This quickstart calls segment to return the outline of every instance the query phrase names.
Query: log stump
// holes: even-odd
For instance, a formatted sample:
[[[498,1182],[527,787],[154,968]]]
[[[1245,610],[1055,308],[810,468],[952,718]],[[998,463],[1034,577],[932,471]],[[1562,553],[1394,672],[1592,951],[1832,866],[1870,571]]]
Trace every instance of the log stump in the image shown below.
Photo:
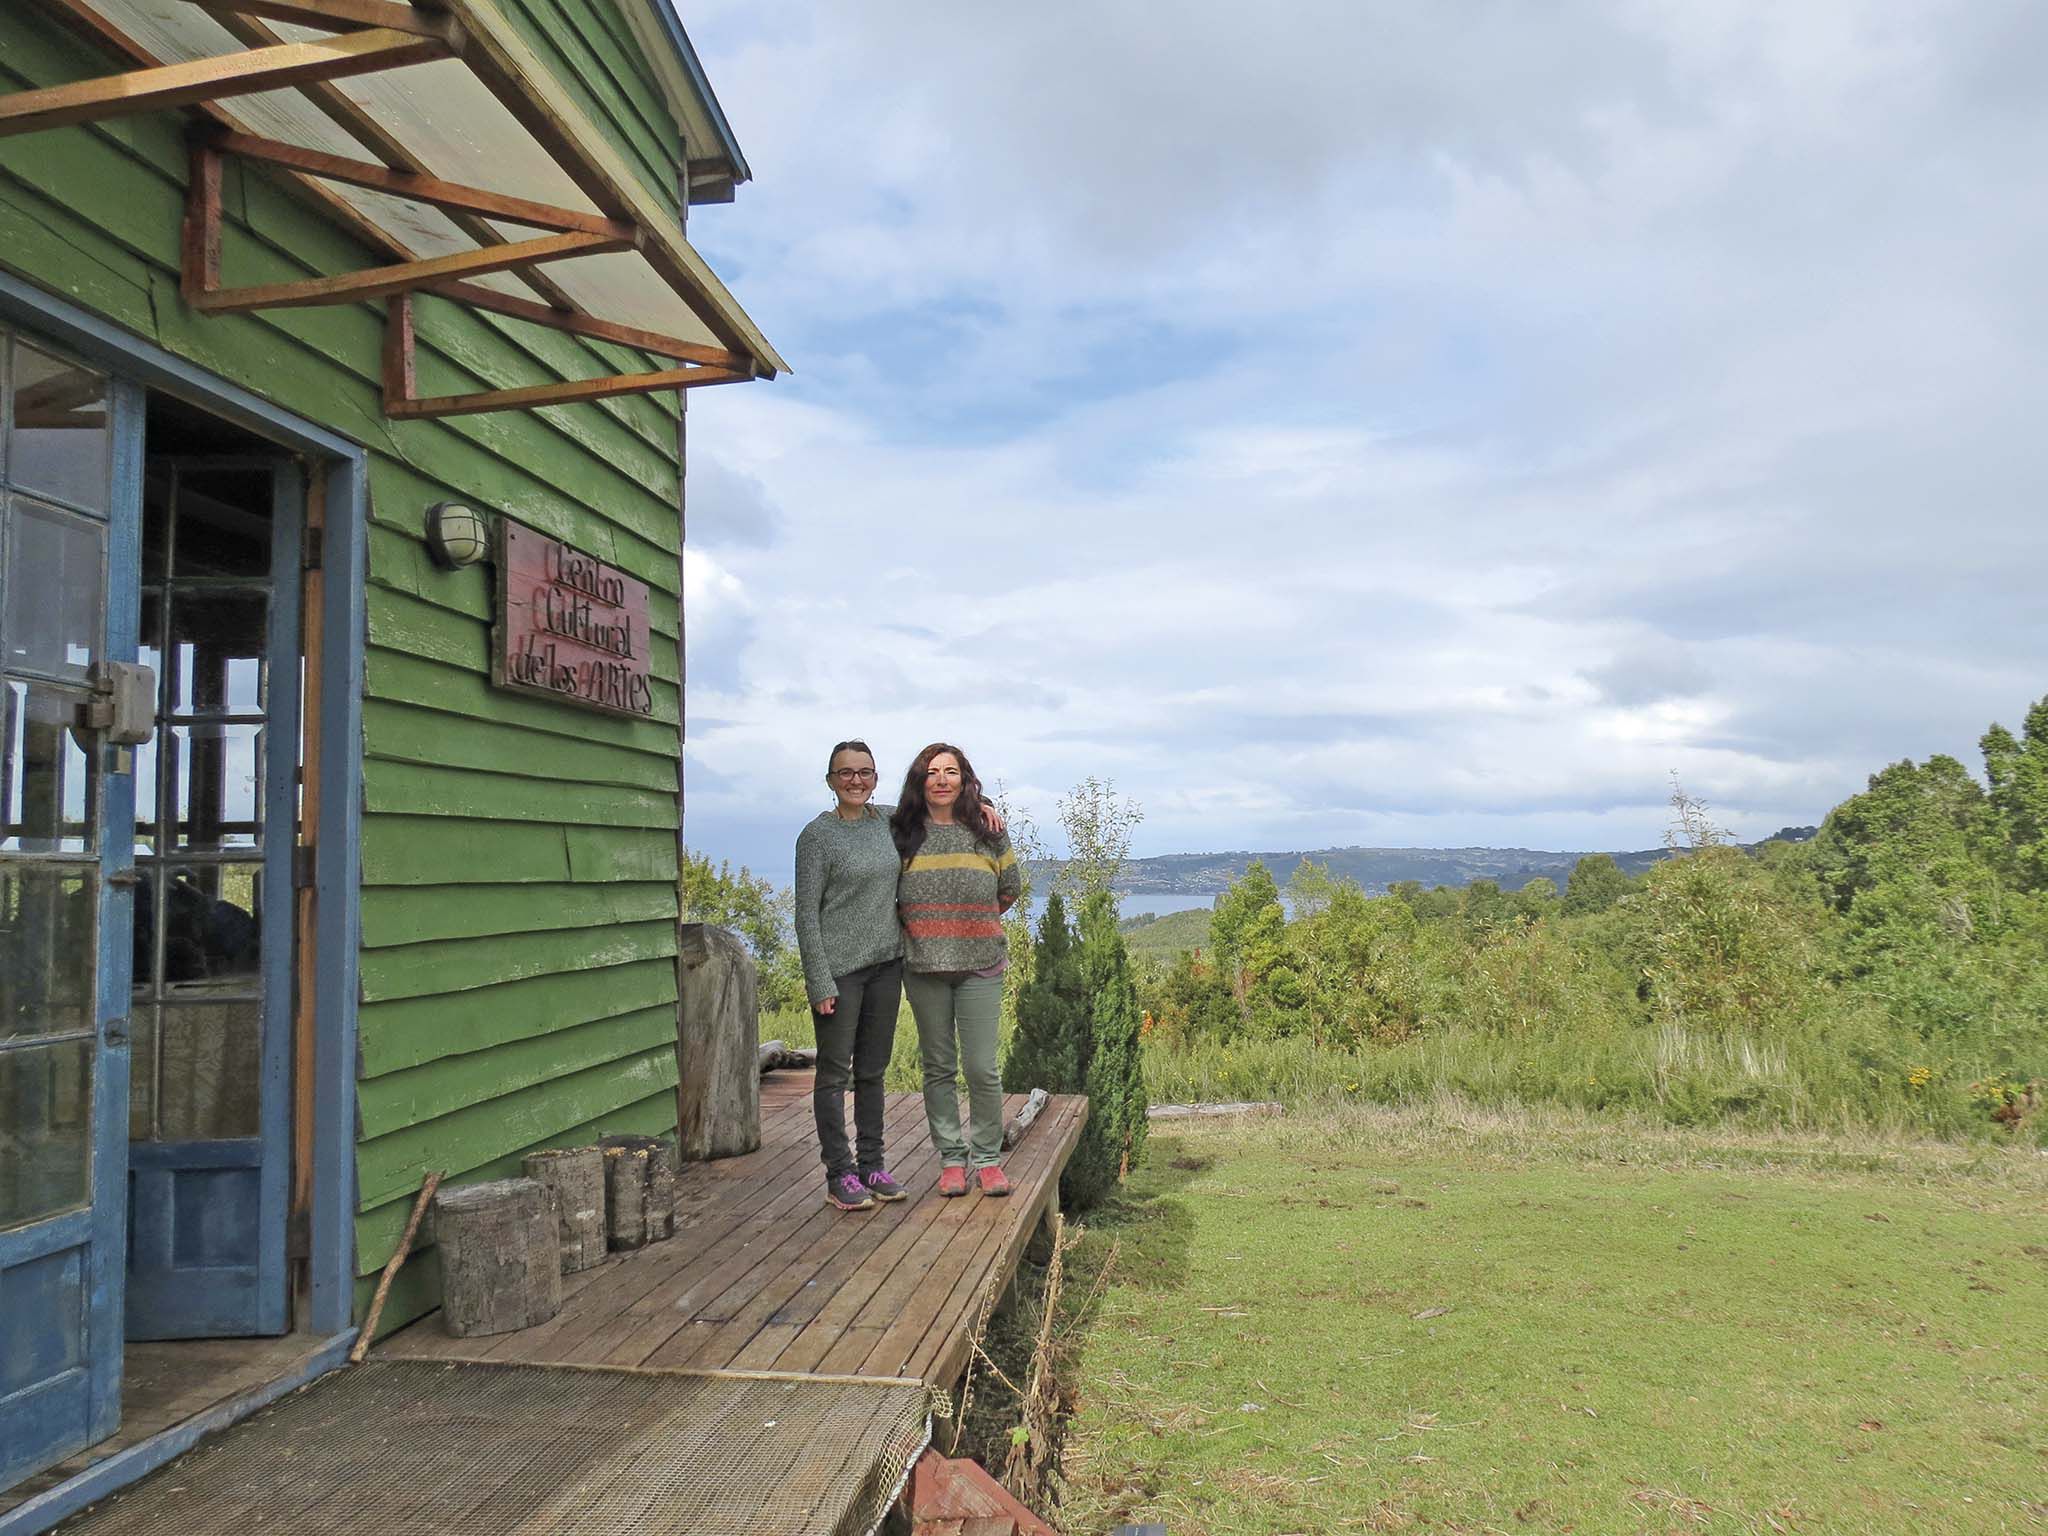
[[[435,1200],[435,1233],[443,1277],[443,1327],[455,1337],[492,1334],[534,1326],[555,1317],[561,1303],[561,1268],[556,1215],[549,1189],[532,1179],[514,1178],[440,1191]]]
[[[746,1154],[760,1148],[759,1031],[756,964],[737,935],[704,923],[684,923],[679,926],[678,1080],[678,1153],[684,1160],[704,1160]]]
[[[605,1157],[597,1146],[539,1151],[524,1158],[523,1173],[551,1191],[554,1198],[561,1272],[565,1275],[581,1271],[601,1262],[607,1253],[608,1237]]]
[[[614,1250],[633,1250],[674,1235],[675,1176],[674,1150],[667,1140],[641,1135],[617,1135],[601,1138],[598,1145],[605,1162],[609,1246]]]

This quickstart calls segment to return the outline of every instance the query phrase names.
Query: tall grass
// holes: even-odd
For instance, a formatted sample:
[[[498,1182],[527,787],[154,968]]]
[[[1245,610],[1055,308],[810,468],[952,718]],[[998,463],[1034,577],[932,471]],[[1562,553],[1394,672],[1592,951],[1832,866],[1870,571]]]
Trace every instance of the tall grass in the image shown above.
[[[1501,1033],[1454,1029],[1356,1050],[1318,1048],[1300,1037],[1227,1042],[1184,1041],[1145,1053],[1146,1081],[1152,1102],[1274,1100],[1301,1108],[1349,1101],[1409,1106],[1451,1096],[1489,1107],[1553,1104],[1586,1111],[1623,1111],[1671,1125],[1735,1124],[1801,1130],[1869,1129],[1960,1138],[1985,1133],[1991,1125],[1970,1086],[1991,1071],[1987,1063],[1964,1057],[1944,1058],[1918,1040],[1872,1028],[1852,1038],[1806,1035],[1767,1041],[1666,1025],[1585,1035],[1556,1030]]]

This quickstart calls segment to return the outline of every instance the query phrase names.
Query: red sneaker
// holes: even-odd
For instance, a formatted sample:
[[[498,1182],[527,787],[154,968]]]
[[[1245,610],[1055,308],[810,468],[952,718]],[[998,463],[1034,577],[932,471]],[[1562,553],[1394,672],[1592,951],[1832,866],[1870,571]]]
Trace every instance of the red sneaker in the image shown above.
[[[938,1182],[938,1193],[943,1197],[952,1198],[964,1196],[967,1192],[967,1171],[964,1167],[956,1165],[943,1166]]]
[[[1009,1195],[1011,1191],[1010,1181],[1001,1167],[992,1165],[980,1168],[977,1172],[977,1182],[982,1195],[992,1197],[1000,1197]]]

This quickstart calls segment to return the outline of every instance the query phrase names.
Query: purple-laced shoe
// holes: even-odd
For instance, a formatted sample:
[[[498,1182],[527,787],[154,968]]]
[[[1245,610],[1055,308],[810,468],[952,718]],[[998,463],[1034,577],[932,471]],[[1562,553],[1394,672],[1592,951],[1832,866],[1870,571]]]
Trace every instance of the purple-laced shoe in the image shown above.
[[[891,1202],[906,1198],[905,1191],[885,1167],[862,1172],[861,1181],[874,1199],[884,1202]]]
[[[860,1176],[854,1173],[826,1177],[827,1200],[838,1209],[852,1211],[870,1208],[874,1201]]]

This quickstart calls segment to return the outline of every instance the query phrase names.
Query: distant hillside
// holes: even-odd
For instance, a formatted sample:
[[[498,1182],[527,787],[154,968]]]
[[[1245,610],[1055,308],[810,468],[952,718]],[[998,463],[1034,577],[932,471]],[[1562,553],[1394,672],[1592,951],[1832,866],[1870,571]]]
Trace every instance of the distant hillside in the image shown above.
[[[1133,957],[1160,956],[1169,960],[1185,950],[1209,948],[1211,909],[1204,907],[1158,916],[1146,914],[1125,920],[1120,926],[1125,938],[1127,950]]]
[[[1356,881],[1368,894],[1382,895],[1396,882],[1415,879],[1427,889],[1439,885],[1460,887],[1478,879],[1492,879],[1507,891],[1518,890],[1535,877],[1548,877],[1562,890],[1574,865],[1587,853],[1507,848],[1458,848],[1452,849],[1347,847],[1310,850],[1165,855],[1127,861],[1116,889],[1129,894],[1185,895],[1205,905],[1237,879],[1254,859],[1263,861],[1283,888],[1298,864],[1306,858],[1327,866],[1334,876]],[[1637,875],[1669,855],[1667,849],[1611,853],[1622,870]],[[1816,827],[1787,827],[1764,841],[1803,841],[1814,835]],[[1033,867],[1034,883],[1057,873],[1058,861],[1047,861]]]

